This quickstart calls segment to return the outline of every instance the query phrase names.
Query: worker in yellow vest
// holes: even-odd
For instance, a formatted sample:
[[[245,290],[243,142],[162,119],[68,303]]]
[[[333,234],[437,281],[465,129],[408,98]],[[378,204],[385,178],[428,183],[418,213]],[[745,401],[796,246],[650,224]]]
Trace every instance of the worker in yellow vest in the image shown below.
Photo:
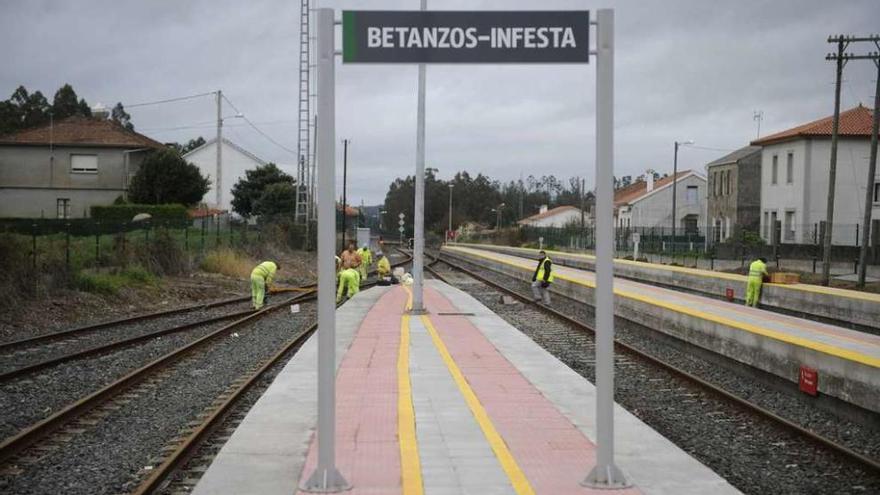
[[[337,294],[336,301],[338,305],[344,298],[349,299],[359,292],[360,276],[357,269],[351,268],[345,268],[339,272]]]
[[[539,252],[539,259],[538,264],[532,278],[531,286],[535,302],[542,302],[546,305],[550,305],[550,292],[549,288],[555,277],[552,268],[552,262],[543,250]]]
[[[757,307],[760,296],[762,286],[765,276],[769,276],[766,266],[767,259],[760,257],[750,264],[746,292],[746,306]]]
[[[377,254],[377,274],[380,279],[390,276],[391,272],[391,268],[390,263],[387,257],[385,257],[383,252],[379,251]]]
[[[366,281],[372,260],[372,254],[370,250],[368,245],[365,245],[361,248],[357,252],[361,259],[361,263],[358,267],[358,271],[360,276],[361,283]]]
[[[277,262],[269,261],[264,261],[258,265],[253,269],[251,274],[252,300],[253,306],[255,310],[261,309],[267,301],[266,295],[270,288],[273,280],[278,270],[280,270],[280,266]]]

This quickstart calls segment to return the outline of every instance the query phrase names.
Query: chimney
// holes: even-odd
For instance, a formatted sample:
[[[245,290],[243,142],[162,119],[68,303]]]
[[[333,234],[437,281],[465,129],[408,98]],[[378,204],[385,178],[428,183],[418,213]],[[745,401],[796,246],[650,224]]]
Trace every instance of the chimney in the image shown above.
[[[99,101],[95,106],[91,108],[92,116],[97,119],[105,120],[109,117],[110,113],[105,106],[103,106]]]
[[[646,171],[647,192],[649,192],[653,191],[654,187],[654,179],[653,170]]]
[[[539,208],[539,214],[542,214],[547,212],[548,210],[548,205],[544,204],[541,204]]]

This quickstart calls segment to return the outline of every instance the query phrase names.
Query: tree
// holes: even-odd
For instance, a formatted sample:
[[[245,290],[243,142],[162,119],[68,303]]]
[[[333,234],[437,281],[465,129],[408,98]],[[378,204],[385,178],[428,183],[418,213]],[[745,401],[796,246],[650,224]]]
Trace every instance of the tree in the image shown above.
[[[166,143],[166,145],[178,151],[182,156],[189,152],[204,145],[206,141],[203,137],[199,136],[199,137],[195,139],[191,139],[186,143],[182,145],[179,143],[174,142],[170,143]]]
[[[126,129],[130,131],[134,131],[134,127],[131,121],[131,116],[125,111],[124,107],[120,101],[112,108],[110,119],[117,123]]]
[[[75,91],[69,84],[64,84],[55,94],[52,106],[52,112],[54,119],[59,120],[72,116],[82,116],[87,117],[91,116],[91,111],[89,106],[84,99],[79,99]]]
[[[279,183],[286,183],[292,186],[296,183],[294,178],[280,170],[273,162],[245,172],[245,178],[241,179],[232,187],[232,207],[233,211],[244,217],[249,217],[258,213],[255,207],[269,185]]]
[[[269,216],[279,214],[290,214],[295,211],[296,203],[296,189],[294,185],[288,182],[277,182],[268,185],[254,205],[254,214],[262,216],[264,215]]]
[[[175,150],[167,148],[152,153],[146,157],[131,182],[129,192],[132,202],[146,204],[166,204],[175,203],[191,206],[197,204],[209,190],[210,180],[200,174],[198,167],[185,161]]]

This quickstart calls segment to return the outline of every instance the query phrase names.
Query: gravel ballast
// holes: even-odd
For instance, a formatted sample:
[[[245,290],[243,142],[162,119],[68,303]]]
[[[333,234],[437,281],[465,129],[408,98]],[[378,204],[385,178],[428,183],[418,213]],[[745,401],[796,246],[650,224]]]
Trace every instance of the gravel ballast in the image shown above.
[[[257,364],[279,350],[284,343],[306,328],[314,319],[314,303],[301,303],[301,312],[295,315],[282,309],[236,330],[236,334],[225,336],[177,363],[170,370],[159,373],[158,377],[132,389],[123,400],[113,402],[112,407],[103,412],[98,423],[78,433],[35,462],[21,463],[19,474],[4,474],[0,480],[0,489],[14,493],[29,494],[116,494],[132,489],[138,472],[146,466],[152,466],[163,447],[185,432],[186,424],[198,420],[198,415],[205,410],[238,379],[254,370]]]
[[[746,493],[880,493],[880,475],[864,471],[861,467],[745,410],[639,359],[618,353],[615,360],[616,400],[628,410]],[[619,323],[616,330],[617,338],[774,412],[875,458],[880,450],[880,431],[844,420],[740,375],[650,337],[650,330]],[[531,305],[505,305],[499,303],[500,291],[441,264],[440,268],[453,284],[469,293],[590,381],[594,380],[594,344],[592,336],[547,315]],[[587,305],[554,295],[553,308],[591,325],[594,313]],[[527,283],[462,262],[468,268],[527,295]]]

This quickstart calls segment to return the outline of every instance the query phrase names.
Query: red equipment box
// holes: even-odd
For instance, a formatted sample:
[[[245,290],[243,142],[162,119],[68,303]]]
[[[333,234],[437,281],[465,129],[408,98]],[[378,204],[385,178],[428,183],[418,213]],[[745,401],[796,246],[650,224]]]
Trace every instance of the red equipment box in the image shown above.
[[[799,374],[799,390],[810,395],[815,396],[818,394],[818,374],[817,370],[806,366],[801,366]]]

